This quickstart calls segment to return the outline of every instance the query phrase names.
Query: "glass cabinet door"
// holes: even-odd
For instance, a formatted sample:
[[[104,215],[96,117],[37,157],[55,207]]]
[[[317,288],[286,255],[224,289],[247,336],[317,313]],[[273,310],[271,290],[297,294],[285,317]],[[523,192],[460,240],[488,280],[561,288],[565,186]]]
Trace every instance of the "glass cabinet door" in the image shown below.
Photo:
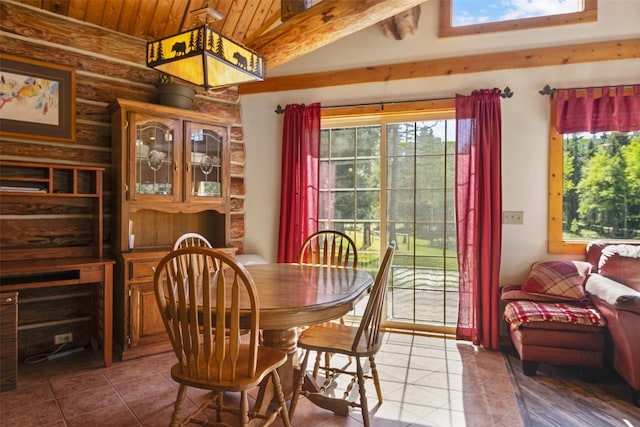
[[[224,142],[227,136],[227,131],[225,127],[187,123],[186,135],[187,145],[186,150],[187,174],[189,178],[186,183],[189,193],[191,197],[221,197],[223,192],[223,152]]]
[[[134,134],[132,139],[135,143],[134,152],[131,156],[133,160],[130,165],[130,179],[135,180],[130,185],[130,198],[134,199],[138,196],[144,196],[149,195],[155,198],[175,200],[179,197],[178,188],[176,181],[176,148],[174,144],[176,124],[174,120],[138,114],[133,114],[130,123],[135,124],[132,130]]]

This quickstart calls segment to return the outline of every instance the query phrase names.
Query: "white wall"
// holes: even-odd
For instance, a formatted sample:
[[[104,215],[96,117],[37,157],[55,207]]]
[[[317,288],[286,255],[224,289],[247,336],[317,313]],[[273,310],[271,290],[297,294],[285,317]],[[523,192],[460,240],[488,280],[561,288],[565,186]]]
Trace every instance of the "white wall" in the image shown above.
[[[526,276],[530,264],[535,260],[552,258],[547,253],[547,180],[549,113],[549,98],[537,93],[546,83],[556,88],[640,83],[640,59],[510,70],[388,82],[249,95],[241,96],[246,148],[246,219],[245,252],[257,253],[270,261],[276,260],[279,210],[280,155],[282,116],[274,113],[275,106],[295,103],[333,105],[383,101],[394,101],[451,97],[457,93],[469,94],[473,89],[509,86],[514,93],[514,97],[502,101],[503,137],[503,210],[524,210],[524,225],[504,225],[501,278],[503,284],[519,281]],[[435,58],[443,58],[485,52],[518,50],[526,48],[640,37],[640,0],[599,0],[599,22],[558,27],[443,39],[437,39],[437,0],[430,0],[423,4],[419,33],[402,41],[386,39],[376,25],[273,70],[267,70],[267,76],[293,74]]]

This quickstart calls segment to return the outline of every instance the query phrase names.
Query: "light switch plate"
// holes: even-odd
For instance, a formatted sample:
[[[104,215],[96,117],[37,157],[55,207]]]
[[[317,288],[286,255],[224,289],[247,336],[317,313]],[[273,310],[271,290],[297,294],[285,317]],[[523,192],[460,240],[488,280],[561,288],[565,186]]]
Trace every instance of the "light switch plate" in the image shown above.
[[[522,211],[503,211],[503,224],[523,224],[524,220],[524,212]]]

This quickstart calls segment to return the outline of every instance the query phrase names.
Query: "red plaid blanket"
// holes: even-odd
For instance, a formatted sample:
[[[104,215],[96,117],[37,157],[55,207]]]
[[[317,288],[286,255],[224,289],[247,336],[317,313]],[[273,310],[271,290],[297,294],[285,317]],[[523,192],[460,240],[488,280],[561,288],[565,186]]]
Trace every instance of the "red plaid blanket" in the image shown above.
[[[606,321],[599,311],[592,307],[586,307],[561,303],[544,303],[529,301],[513,301],[506,305],[504,316],[506,321],[509,323],[512,330],[516,329],[525,322],[537,322],[550,321],[602,327],[606,325]]]

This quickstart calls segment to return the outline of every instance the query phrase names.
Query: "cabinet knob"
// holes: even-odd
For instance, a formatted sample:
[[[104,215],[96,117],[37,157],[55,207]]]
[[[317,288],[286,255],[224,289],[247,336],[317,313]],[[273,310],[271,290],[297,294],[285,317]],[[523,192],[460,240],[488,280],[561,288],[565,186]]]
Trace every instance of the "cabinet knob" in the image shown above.
[[[5,301],[9,303],[13,302],[13,298],[11,297],[7,297]]]

